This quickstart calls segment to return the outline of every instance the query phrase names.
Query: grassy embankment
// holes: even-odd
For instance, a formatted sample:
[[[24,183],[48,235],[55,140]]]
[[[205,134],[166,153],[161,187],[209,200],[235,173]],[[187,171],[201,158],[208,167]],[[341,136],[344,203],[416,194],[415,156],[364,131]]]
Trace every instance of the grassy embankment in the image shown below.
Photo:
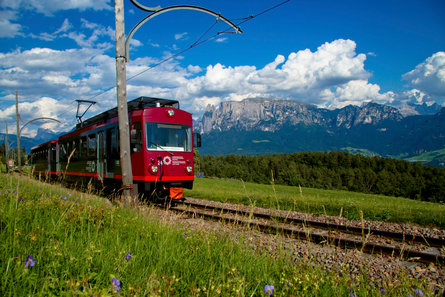
[[[350,275],[345,267],[330,269],[311,264],[310,256],[295,261],[284,250],[280,254],[254,253],[241,242],[234,242],[229,235],[214,234],[207,231],[191,231],[178,226],[173,226],[162,219],[149,214],[152,210],[142,207],[126,208],[110,203],[107,199],[67,189],[59,185],[51,185],[24,177],[10,176],[1,174],[0,182],[0,296],[205,296],[264,296],[265,285],[274,285],[273,296],[381,296],[383,289],[386,296],[399,296],[414,295],[415,289],[421,289],[427,295],[431,295],[430,285],[421,279],[415,279],[404,273],[387,279],[381,284],[376,284],[372,275],[365,271]]]
[[[327,190],[276,185],[266,185],[249,183],[233,180],[198,178],[194,184],[194,189],[185,191],[186,196],[224,202],[239,203],[247,205],[285,210],[293,210],[302,212],[337,216],[341,215],[347,218],[359,220],[362,212],[365,220],[374,220],[403,223],[404,222],[427,226],[445,227],[445,205],[402,198],[334,190]]]

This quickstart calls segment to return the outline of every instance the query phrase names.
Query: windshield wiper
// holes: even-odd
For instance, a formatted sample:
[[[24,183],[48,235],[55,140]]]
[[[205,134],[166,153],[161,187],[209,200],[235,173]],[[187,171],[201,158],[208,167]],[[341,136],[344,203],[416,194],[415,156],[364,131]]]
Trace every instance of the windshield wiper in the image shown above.
[[[155,143],[150,141],[149,143],[154,145],[155,147],[159,148],[164,151],[168,153],[172,156],[173,156],[175,155],[171,152],[167,150],[161,146]]]

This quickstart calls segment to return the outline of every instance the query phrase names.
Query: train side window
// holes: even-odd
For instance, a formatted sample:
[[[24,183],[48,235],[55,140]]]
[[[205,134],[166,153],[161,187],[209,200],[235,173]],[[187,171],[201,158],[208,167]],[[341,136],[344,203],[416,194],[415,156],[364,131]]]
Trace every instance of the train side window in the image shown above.
[[[88,156],[91,157],[95,157],[96,155],[97,149],[96,138],[96,134],[91,134],[89,135],[88,136]]]
[[[65,161],[67,160],[67,156],[66,143],[62,143],[60,147],[61,156],[60,159],[64,161]]]
[[[117,130],[116,128],[109,128],[111,129],[107,129],[107,133],[106,137],[107,137],[106,141],[107,151],[107,155],[112,159],[119,159],[120,157],[119,146],[119,142]]]
[[[75,140],[73,140],[70,145],[69,153],[71,156],[71,161],[73,161],[77,160],[78,147],[77,149]]]
[[[80,153],[82,158],[87,157],[87,138],[86,136],[82,136],[80,141],[81,143],[81,148]]]
[[[142,150],[142,127],[140,122],[135,122],[134,124],[133,122],[130,132],[130,136],[131,152],[137,152]]]

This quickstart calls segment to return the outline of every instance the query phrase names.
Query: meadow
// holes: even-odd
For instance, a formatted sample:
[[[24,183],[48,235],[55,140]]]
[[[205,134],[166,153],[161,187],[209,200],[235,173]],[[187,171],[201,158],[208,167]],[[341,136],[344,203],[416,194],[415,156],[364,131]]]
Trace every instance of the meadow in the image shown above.
[[[328,190],[269,184],[270,185],[250,183],[236,180],[209,178],[196,178],[193,190],[185,190],[185,195],[190,197],[207,199],[222,202],[237,203],[254,206],[284,210],[290,210],[321,215],[342,216],[349,219],[360,220],[362,212],[364,220],[373,220],[400,223],[411,223],[424,226],[445,228],[445,205],[403,198],[336,190]]]
[[[124,208],[119,200],[111,201],[105,198],[38,181],[24,176],[0,174],[0,296],[269,296],[399,296],[418,295],[433,296],[431,284],[405,273],[385,278],[378,284],[366,270],[351,275],[345,265],[329,269],[310,263],[308,258],[293,259],[290,252],[283,250],[277,253],[253,251],[241,241],[234,241],[229,234],[214,233],[202,230],[190,230],[153,215],[151,206],[141,205]],[[205,185],[199,180],[197,189]],[[279,242],[281,237],[277,234],[275,241]]]

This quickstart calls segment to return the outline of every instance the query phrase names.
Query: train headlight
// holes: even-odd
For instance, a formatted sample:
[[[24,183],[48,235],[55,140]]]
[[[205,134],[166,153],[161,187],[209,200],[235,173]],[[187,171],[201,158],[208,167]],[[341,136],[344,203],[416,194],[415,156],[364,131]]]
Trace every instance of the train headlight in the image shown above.
[[[157,173],[159,169],[157,165],[151,165],[149,168],[150,172],[154,174],[155,174]]]
[[[189,165],[186,167],[186,172],[190,174],[191,172],[192,174],[193,168],[193,167]]]
[[[167,113],[169,117],[173,117],[175,114],[174,110],[173,109],[169,109],[167,112]]]

